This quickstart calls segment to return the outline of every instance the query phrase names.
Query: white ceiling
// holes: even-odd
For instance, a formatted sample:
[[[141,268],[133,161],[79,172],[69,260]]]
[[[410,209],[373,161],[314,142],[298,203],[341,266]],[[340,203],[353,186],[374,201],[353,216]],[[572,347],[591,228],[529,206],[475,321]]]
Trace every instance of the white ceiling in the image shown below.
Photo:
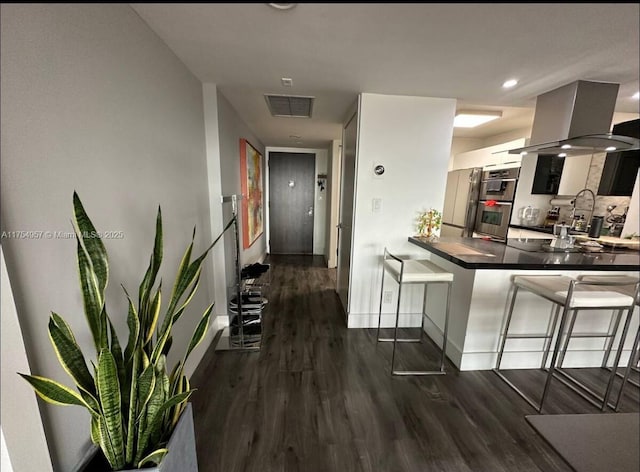
[[[455,136],[483,138],[531,125],[536,96],[579,79],[620,83],[616,112],[638,113],[639,102],[630,98],[639,89],[640,47],[640,8],[639,4],[338,4],[302,3],[289,10],[281,11],[259,3],[221,4],[132,4],[133,8],[201,81],[214,83],[266,146],[325,147],[330,140],[339,139],[345,114],[360,92],[458,98],[458,109],[484,108],[503,110],[503,118],[472,130],[455,130]],[[270,115],[263,97],[267,93],[316,96],[312,118],[275,118]],[[502,89],[501,84],[508,78],[519,78],[519,86],[509,90]],[[281,77],[293,78],[293,87],[285,88],[281,84]]]

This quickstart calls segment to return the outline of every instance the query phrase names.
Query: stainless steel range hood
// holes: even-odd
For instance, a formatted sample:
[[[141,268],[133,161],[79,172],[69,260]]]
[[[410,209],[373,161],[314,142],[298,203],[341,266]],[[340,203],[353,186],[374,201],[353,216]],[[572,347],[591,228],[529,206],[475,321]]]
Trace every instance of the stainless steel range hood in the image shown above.
[[[633,137],[614,135],[609,132],[611,126],[619,84],[587,81],[579,80],[541,95],[537,97],[530,143],[527,147],[510,150],[511,154],[533,153],[540,154],[550,154],[565,153],[569,155],[578,155],[596,152],[604,152],[640,149],[640,140]]]

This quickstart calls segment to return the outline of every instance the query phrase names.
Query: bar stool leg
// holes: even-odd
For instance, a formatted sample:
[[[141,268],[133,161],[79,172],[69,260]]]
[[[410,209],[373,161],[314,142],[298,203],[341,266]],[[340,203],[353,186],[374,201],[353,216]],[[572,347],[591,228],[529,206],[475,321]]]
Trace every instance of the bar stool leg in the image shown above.
[[[561,342],[562,341],[561,334],[564,330],[569,312],[569,303],[566,303],[561,316],[560,325],[556,342],[546,380],[539,406],[538,411],[540,413],[542,412],[543,406],[554,372],[559,353]],[[570,288],[569,294],[567,298],[570,299],[572,290]]]
[[[502,333],[502,337],[497,359],[496,367],[494,370],[500,369],[501,362],[503,355],[512,316],[517,294],[519,287],[514,285],[509,309],[506,320],[504,329]]]
[[[445,372],[446,353],[448,330],[449,318],[451,302],[452,283],[448,281],[447,286],[447,298],[445,316],[445,321],[443,333],[442,355],[440,368],[441,372]],[[426,285],[425,290],[426,292]]]
[[[546,333],[547,337],[544,344],[544,351],[541,364],[541,369],[545,369],[551,346],[557,323],[558,318],[560,311],[561,305],[555,304],[553,313],[549,321],[548,328]]]
[[[639,345],[640,343],[640,326],[636,334],[636,335],[627,366],[625,369],[625,373],[622,380],[622,383],[619,390],[614,409],[617,413],[619,411],[622,394],[625,386],[629,378],[630,373],[632,366],[638,362],[640,355]]]
[[[394,333],[391,366],[391,375],[394,375],[395,371],[395,360],[396,350],[398,339],[398,332],[399,318],[401,297],[402,287],[402,283],[398,283],[398,295],[396,311],[396,316]],[[402,280],[402,275],[399,279]]]
[[[567,331],[564,335],[564,341],[558,357],[558,368],[562,368],[565,356],[571,337],[578,314],[578,310],[572,310],[574,311],[568,315],[570,316],[569,325]],[[557,336],[561,336],[564,334],[560,331]]]
[[[633,307],[632,305],[628,312],[625,321],[619,344],[619,347],[616,353],[614,360],[613,368],[611,373],[609,379],[605,393],[601,410],[604,411],[608,403],[608,399],[610,395],[616,375],[618,365],[622,352],[624,341],[628,332],[633,312]]]
[[[612,328],[611,325],[607,334],[608,334],[607,346],[605,350],[601,367],[603,368],[607,368],[607,364],[609,360],[615,336],[617,332],[623,311],[624,310],[618,310],[616,315],[612,321]]]
[[[380,342],[381,341],[380,337],[381,315],[382,308],[383,302],[384,286],[385,272],[385,268],[384,261],[385,263],[385,258],[383,255],[382,268],[381,288],[380,293],[379,314],[378,325],[376,335],[376,342]]]

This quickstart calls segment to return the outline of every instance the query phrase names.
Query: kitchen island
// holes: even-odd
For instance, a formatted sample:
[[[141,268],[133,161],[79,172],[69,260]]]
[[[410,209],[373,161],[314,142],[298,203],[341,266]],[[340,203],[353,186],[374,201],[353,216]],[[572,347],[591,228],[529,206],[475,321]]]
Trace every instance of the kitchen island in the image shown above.
[[[598,253],[576,252],[548,252],[542,248],[549,240],[508,239],[506,244],[477,238],[446,237],[432,241],[417,237],[409,237],[409,242],[425,250],[425,257],[455,275],[454,279],[447,351],[449,357],[460,370],[488,370],[495,366],[501,331],[510,295],[512,275],[567,275],[575,277],[579,275],[612,272],[637,276],[640,269],[640,252],[621,249],[611,249]],[[550,302],[526,292],[518,296],[511,330],[522,333],[540,333],[546,330],[552,307]],[[521,339],[508,341],[502,363],[503,368],[539,368],[542,354],[542,340]],[[600,366],[604,350],[604,340],[591,338],[571,341],[564,365],[568,367],[585,367]],[[445,293],[438,294],[439,287],[430,288],[425,310],[429,317],[425,319],[425,330],[437,343],[441,344]],[[576,332],[607,331],[611,316],[611,311],[591,310],[580,314],[575,327]],[[628,338],[620,365],[626,365],[632,342]],[[631,333],[638,327],[637,307],[631,326]]]

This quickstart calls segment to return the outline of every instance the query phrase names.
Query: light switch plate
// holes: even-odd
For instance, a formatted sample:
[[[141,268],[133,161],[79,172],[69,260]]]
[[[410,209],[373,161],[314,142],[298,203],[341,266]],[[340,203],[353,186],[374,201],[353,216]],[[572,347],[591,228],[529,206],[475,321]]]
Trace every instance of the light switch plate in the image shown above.
[[[372,211],[375,213],[377,213],[381,211],[382,207],[382,199],[380,198],[374,198],[372,201]]]

